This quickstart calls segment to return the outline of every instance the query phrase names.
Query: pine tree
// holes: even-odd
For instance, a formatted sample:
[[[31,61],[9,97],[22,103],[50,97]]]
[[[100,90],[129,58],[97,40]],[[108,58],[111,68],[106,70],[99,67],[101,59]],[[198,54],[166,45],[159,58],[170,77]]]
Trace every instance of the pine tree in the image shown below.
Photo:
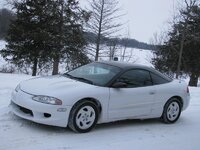
[[[48,62],[53,62],[53,74],[58,74],[58,65],[61,60],[65,60],[66,58],[70,58],[74,55],[78,55],[78,57],[72,57],[78,59],[74,62],[87,63],[89,60],[83,50],[85,43],[82,33],[83,28],[81,23],[85,22],[84,21],[84,16],[81,9],[80,9],[76,0],[70,0],[66,1],[62,0],[48,0],[50,1],[42,0],[25,0],[18,2],[14,2],[14,8],[16,8],[17,13],[17,17],[15,21],[13,21],[8,32],[8,35],[6,39],[8,43],[5,48],[1,53],[4,58],[20,67],[26,64],[30,64],[32,67],[32,75],[35,76],[37,72],[38,65],[43,65]],[[84,61],[80,60],[80,56],[84,56]]]
[[[21,67],[26,64],[31,64],[32,66],[32,75],[35,76],[37,72],[37,67],[39,62],[45,62],[47,61],[47,57],[42,57],[41,53],[42,54],[48,51],[51,47],[51,46],[47,44],[49,41],[49,32],[46,30],[48,26],[49,21],[48,20],[49,18],[47,14],[48,8],[50,12],[52,7],[53,8],[54,7],[49,4],[47,7],[47,2],[44,0],[39,1],[35,0],[25,0],[21,2],[14,2],[13,4],[16,9],[17,19],[12,22],[8,31],[8,34],[6,38],[7,43],[6,48],[1,52],[4,58],[15,64],[20,67]]]
[[[60,0],[58,1],[60,7],[59,12],[58,19],[57,17],[58,25],[54,27],[57,28],[53,30],[56,31],[54,36],[56,39],[52,40],[55,42],[54,47],[51,52],[53,61],[53,73],[51,74],[57,74],[58,72],[58,66],[60,61],[64,61],[67,56],[67,62],[69,62],[74,63],[70,65],[76,66],[84,64],[89,62],[90,61],[86,55],[86,54],[84,50],[84,46],[86,45],[86,41],[84,40],[83,33],[83,25],[86,19],[86,12],[80,9],[78,1],[74,0],[67,0],[69,1]],[[76,60],[72,60],[72,58],[74,59]]]
[[[183,44],[182,59],[182,65],[180,66],[180,70],[190,76],[190,80],[189,85],[192,86],[197,86],[199,75],[200,77],[200,69],[199,71],[200,65],[200,33],[200,9],[199,5],[193,5],[187,10],[182,11],[182,15],[186,17],[183,17],[188,19],[186,20],[181,20],[175,24],[173,25],[173,29],[169,34],[169,40],[164,43],[164,45],[160,46],[158,51],[154,51],[157,57],[153,60],[153,64],[154,63],[156,68],[164,72],[176,72],[177,68],[178,60],[179,59],[181,43]],[[183,33],[184,35],[184,41],[183,38]]]

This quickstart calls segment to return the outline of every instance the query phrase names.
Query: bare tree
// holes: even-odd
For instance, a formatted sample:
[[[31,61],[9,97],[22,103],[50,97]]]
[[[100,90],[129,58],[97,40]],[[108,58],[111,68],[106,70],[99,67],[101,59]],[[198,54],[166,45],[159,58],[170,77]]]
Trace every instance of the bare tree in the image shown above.
[[[117,45],[118,41],[117,39],[112,39],[109,43],[108,47],[109,45],[109,60],[111,61],[115,59],[113,58],[115,58],[117,54],[117,50],[119,49],[119,45],[118,44]]]
[[[130,38],[130,34],[129,27],[126,34],[126,35],[122,40],[122,44],[123,46],[121,48],[121,61],[124,61],[126,56],[127,51],[125,50],[127,50],[128,40]],[[132,55],[132,48],[131,50],[131,55]],[[131,57],[131,56],[130,56],[130,57]]]
[[[129,62],[131,59],[133,64],[134,63],[138,60],[134,60],[136,59],[133,60],[134,57],[133,53],[134,49],[132,48],[128,50],[127,50],[129,42],[130,37],[130,33],[129,28],[128,28],[127,32],[123,38],[121,40],[120,55],[120,60],[123,61]]]
[[[95,61],[97,61],[98,60],[101,49],[100,46],[103,42],[104,39],[107,38],[111,37],[119,31],[122,24],[117,22],[122,15],[120,15],[120,9],[118,6],[119,4],[117,0],[91,0],[90,2],[90,6],[89,10],[91,13],[91,17],[89,22],[88,23],[88,30],[96,35],[95,40],[95,47],[91,48],[95,53]]]

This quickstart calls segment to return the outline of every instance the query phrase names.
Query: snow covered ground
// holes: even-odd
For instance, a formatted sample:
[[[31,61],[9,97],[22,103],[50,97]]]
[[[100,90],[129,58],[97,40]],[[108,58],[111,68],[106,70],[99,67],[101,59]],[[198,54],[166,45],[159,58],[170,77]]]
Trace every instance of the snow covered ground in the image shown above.
[[[10,112],[8,105],[9,105],[11,92],[20,81],[31,78],[32,76],[12,74],[4,74],[0,73],[0,150],[69,150],[122,150],[120,149],[151,150],[157,149],[162,150],[169,150],[173,149],[178,150],[199,150],[200,144],[200,116],[199,118],[200,110],[200,87],[196,88],[190,88],[191,96],[191,102],[189,108],[183,112],[177,123],[170,125],[164,124],[158,120],[150,119],[152,120],[132,120],[98,125],[94,130],[89,133],[83,134],[77,134],[67,129],[42,125],[21,119]]]

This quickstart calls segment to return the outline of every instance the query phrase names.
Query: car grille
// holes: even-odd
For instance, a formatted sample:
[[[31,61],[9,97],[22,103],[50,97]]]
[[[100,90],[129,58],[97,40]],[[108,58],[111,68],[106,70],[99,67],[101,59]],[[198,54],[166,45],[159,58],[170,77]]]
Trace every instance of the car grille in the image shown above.
[[[32,116],[33,116],[33,112],[31,110],[18,105],[11,101],[11,104],[18,108],[19,110],[26,114],[28,114]]]
[[[20,110],[26,114],[31,114],[29,115],[33,116],[33,112],[30,110],[26,108],[19,106],[18,106]]]

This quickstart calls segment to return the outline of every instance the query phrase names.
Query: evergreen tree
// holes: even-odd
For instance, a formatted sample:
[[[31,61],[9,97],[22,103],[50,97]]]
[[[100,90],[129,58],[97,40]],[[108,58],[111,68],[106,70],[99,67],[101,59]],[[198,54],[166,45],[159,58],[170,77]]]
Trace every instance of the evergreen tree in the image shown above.
[[[37,72],[37,68],[39,60],[40,61],[46,61],[47,57],[41,57],[41,53],[42,54],[47,51],[51,48],[49,44],[48,46],[47,44],[49,40],[49,33],[45,30],[48,26],[48,20],[49,18],[46,13],[47,9],[47,4],[45,0],[40,1],[34,0],[24,0],[21,2],[15,2],[14,4],[14,8],[16,8],[16,12],[17,16],[16,20],[12,22],[8,31],[8,34],[6,38],[7,43],[6,48],[1,52],[4,58],[15,64],[20,67],[21,67],[26,64],[31,64],[32,66],[32,75],[35,76]],[[50,10],[51,10],[50,5],[49,3],[48,8]]]
[[[50,1],[42,0],[25,0],[18,2],[14,2],[14,8],[16,8],[17,16],[16,20],[12,22],[6,39],[8,43],[5,48],[1,53],[4,58],[9,61],[19,66],[23,66],[25,64],[32,64],[32,75],[35,76],[37,72],[37,68],[38,64],[41,66],[47,62],[53,61],[53,74],[58,74],[58,65],[61,59],[65,59],[69,56],[74,54],[84,56],[84,61],[80,60],[81,57],[75,57],[80,59],[75,61],[77,62],[86,63],[89,61],[88,59],[82,50],[85,44],[82,33],[81,21],[84,22],[84,17],[81,10],[79,9],[78,4],[75,0],[69,0],[65,2],[62,0],[48,0]]]
[[[74,0],[69,0],[67,1],[61,0],[58,1],[60,7],[57,19],[58,25],[53,27],[55,27],[54,32],[55,30],[54,35],[55,39],[51,40],[55,42],[54,47],[51,52],[53,61],[53,73],[51,74],[57,74],[58,72],[58,66],[60,61],[64,61],[67,56],[67,62],[71,62],[73,66],[77,67],[78,65],[82,65],[89,62],[90,61],[86,55],[85,51],[84,50],[84,46],[86,45],[86,41],[84,40],[83,31],[83,25],[87,17],[87,13],[84,11],[80,9],[78,1]],[[71,60],[73,59],[71,58],[75,59],[77,60]]]
[[[181,43],[183,44],[182,59],[182,65],[180,66],[180,70],[190,76],[190,80],[189,85],[192,86],[197,86],[198,80],[199,75],[200,77],[200,69],[199,71],[200,65],[200,33],[200,6],[198,5],[194,5],[188,10],[182,11],[182,15],[186,17],[183,17],[188,19],[186,20],[181,20],[175,24],[174,23],[173,29],[169,34],[169,39],[164,45],[160,46],[158,51],[155,52],[155,53],[157,57],[153,60],[153,64],[154,63],[156,68],[164,72],[176,72],[180,51]],[[183,43],[181,42],[183,35],[184,33],[184,38]]]

